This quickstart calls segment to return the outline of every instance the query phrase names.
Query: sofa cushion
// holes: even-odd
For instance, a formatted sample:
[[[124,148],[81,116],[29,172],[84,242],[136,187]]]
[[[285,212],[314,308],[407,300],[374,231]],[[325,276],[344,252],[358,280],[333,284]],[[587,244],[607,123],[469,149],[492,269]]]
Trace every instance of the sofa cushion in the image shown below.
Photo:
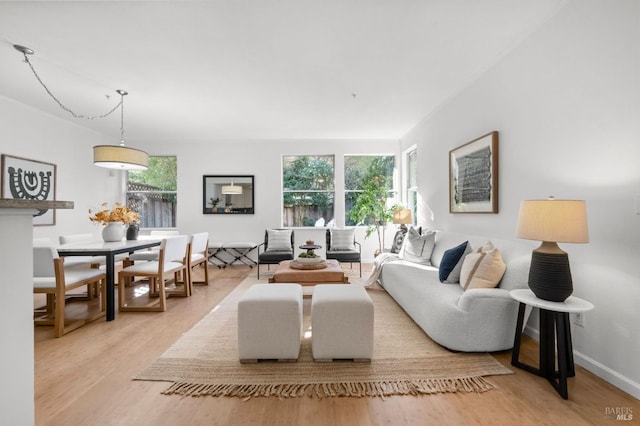
[[[506,270],[506,266],[498,249],[495,248],[483,254],[484,254],[477,267],[466,289],[466,290],[474,288],[495,288],[502,278]]]
[[[353,250],[355,249],[354,240],[354,236],[355,228],[349,229],[330,229],[331,241],[331,251]]]
[[[403,246],[400,257],[405,260],[416,263],[429,266],[431,263],[430,259],[435,245],[435,231],[427,231],[423,234],[413,227],[408,230]]]
[[[458,283],[460,280],[460,273],[465,256],[471,252],[471,248],[467,240],[461,244],[445,251],[439,265],[439,281],[445,283]]]

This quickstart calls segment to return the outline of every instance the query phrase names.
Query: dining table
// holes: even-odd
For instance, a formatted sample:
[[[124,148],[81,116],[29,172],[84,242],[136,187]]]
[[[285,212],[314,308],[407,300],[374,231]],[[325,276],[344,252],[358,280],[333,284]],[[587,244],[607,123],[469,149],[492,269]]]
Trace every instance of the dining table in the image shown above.
[[[105,256],[106,281],[106,320],[111,321],[115,319],[115,269],[116,255],[120,254],[129,253],[161,245],[161,239],[151,238],[144,238],[136,240],[125,240],[114,242],[108,242],[98,241],[71,243],[63,245],[57,247],[58,255],[63,256]]]

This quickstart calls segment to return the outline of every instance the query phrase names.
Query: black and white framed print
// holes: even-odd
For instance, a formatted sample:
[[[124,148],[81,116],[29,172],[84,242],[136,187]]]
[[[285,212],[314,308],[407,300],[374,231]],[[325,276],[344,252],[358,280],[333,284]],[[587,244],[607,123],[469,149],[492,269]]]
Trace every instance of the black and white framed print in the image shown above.
[[[454,149],[449,152],[449,177],[450,213],[498,213],[498,131],[493,131]]]
[[[54,201],[56,198],[56,165],[49,163],[2,154],[1,159],[1,168],[2,172],[0,194],[1,198],[14,199],[20,199],[44,201]],[[40,209],[33,219],[33,225],[55,225],[55,209]]]

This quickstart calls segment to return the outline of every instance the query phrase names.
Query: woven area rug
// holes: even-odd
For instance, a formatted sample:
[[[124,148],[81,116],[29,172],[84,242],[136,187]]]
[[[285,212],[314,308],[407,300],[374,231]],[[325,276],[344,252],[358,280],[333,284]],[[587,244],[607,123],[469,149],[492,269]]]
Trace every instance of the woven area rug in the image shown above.
[[[194,396],[231,396],[245,398],[261,396],[294,397],[310,396],[317,397],[350,396],[357,397],[428,394],[446,392],[484,392],[496,387],[483,377],[513,373],[488,354],[453,353],[433,342],[404,312],[387,293],[381,290],[367,290],[374,303],[375,315],[375,343],[373,360],[369,363],[355,363],[351,361],[338,361],[330,363],[315,363],[312,357],[310,337],[303,338],[300,357],[297,362],[264,361],[253,364],[242,364],[238,361],[237,346],[237,302],[244,291],[252,284],[259,282],[254,278],[248,278],[149,367],[133,379],[140,380],[173,382],[163,393]],[[304,298],[304,331],[310,329],[310,299]]]

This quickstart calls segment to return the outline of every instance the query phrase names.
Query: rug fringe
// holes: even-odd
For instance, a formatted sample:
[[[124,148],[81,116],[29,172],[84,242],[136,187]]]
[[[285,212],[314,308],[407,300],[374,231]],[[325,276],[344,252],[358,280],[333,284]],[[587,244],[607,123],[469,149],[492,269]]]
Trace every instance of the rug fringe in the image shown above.
[[[178,382],[174,383],[162,393],[166,395],[177,395],[198,397],[203,396],[211,396],[218,397],[222,396],[243,398],[247,400],[253,397],[268,397],[293,398],[306,396],[319,398],[334,397],[382,397],[394,395],[416,395],[440,393],[469,392],[484,392],[497,388],[482,376],[464,378],[452,379],[406,380],[375,382],[349,382],[305,384],[266,384],[262,385],[214,384],[202,384]]]

